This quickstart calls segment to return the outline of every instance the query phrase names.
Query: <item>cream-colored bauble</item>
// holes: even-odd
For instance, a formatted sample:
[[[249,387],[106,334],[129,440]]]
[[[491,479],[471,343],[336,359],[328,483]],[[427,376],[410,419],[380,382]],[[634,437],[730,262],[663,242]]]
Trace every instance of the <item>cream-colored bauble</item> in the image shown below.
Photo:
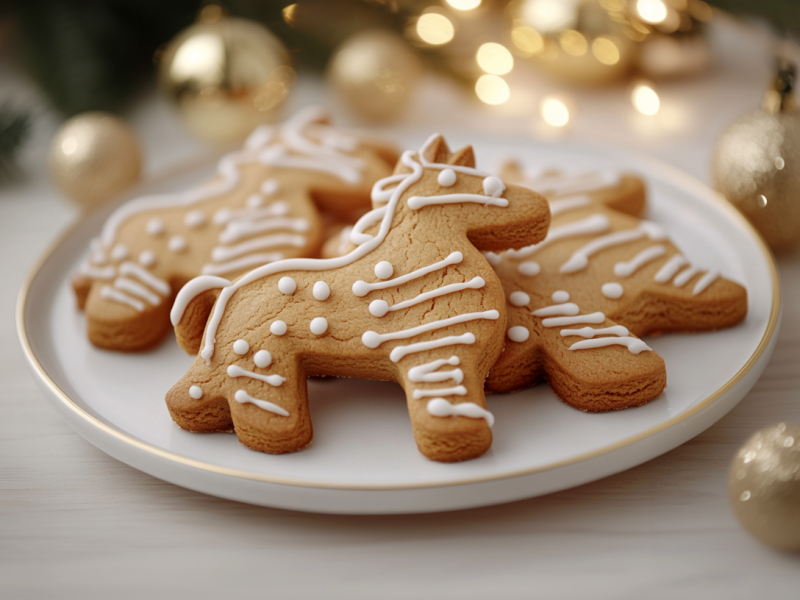
[[[69,119],[58,131],[50,144],[48,158],[50,174],[54,183],[59,190],[84,208],[96,206],[116,195],[136,182],[140,175],[142,162],[140,146],[134,131],[125,121],[111,114],[103,112],[86,112]]]
[[[335,51],[328,68],[328,78],[330,83],[351,109],[366,119],[376,121],[387,121],[399,117],[407,107],[416,86],[421,69],[419,59],[402,38],[392,32],[381,30],[373,30],[355,34],[347,40]]]
[[[746,442],[739,451],[731,466],[728,484],[729,497],[736,515],[744,527],[759,540],[781,550],[800,551],[800,424],[782,423],[776,426],[759,431]]]
[[[785,88],[771,90],[766,97],[764,108],[744,115],[735,121],[722,133],[714,149],[712,164],[714,186],[747,217],[775,252],[794,250],[800,243],[800,117],[790,86]]]
[[[202,11],[200,21],[186,29],[171,41],[161,57],[159,78],[162,89],[174,100],[187,127],[200,138],[217,144],[231,144],[241,141],[258,125],[275,120],[277,108],[286,98],[295,78],[286,49],[266,28],[255,22],[243,19],[222,16],[214,5]]]
[[[600,85],[620,79],[629,73],[635,57],[636,42],[644,38],[648,30],[627,16],[625,0],[517,0],[508,7],[513,19],[511,40],[517,54],[528,58],[552,78],[571,84]]]

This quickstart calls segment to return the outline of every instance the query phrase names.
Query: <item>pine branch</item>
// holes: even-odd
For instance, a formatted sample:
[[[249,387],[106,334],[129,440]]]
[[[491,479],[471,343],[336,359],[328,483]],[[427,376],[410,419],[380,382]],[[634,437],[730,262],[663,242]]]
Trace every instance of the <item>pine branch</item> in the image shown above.
[[[16,154],[29,134],[31,126],[30,114],[13,109],[10,102],[6,102],[0,106],[0,181],[9,180],[18,175],[19,171],[15,163]]]

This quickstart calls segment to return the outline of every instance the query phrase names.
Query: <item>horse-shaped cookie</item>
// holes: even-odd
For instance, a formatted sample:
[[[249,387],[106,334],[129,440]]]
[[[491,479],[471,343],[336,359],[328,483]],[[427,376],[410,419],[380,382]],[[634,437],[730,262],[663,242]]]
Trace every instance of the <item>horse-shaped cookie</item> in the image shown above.
[[[747,310],[747,293],[741,286],[721,277],[717,271],[701,269],[682,255],[660,225],[636,217],[644,207],[644,187],[638,178],[601,171],[569,177],[552,172],[523,183],[549,197],[553,223],[543,243],[489,257],[503,284],[510,305],[507,346],[487,379],[487,391],[513,391],[546,379],[560,400],[586,411],[603,411],[640,405],[660,396],[667,382],[664,361],[637,336],[675,331],[706,331],[730,327],[743,319]],[[504,170],[504,178],[518,182],[520,170],[513,168]]]
[[[125,204],[111,215],[73,282],[79,306],[86,311],[88,336],[93,344],[108,349],[130,351],[143,350],[158,344],[170,328],[168,315],[174,293],[191,278],[201,274],[234,276],[260,265],[285,258],[317,255],[324,236],[318,207],[347,219],[355,211],[368,209],[371,184],[390,173],[396,156],[389,148],[329,128],[321,111],[307,108],[281,126],[264,126],[255,130],[241,151],[226,155],[219,163],[216,177],[206,184],[183,193],[144,197]]]
[[[373,209],[357,222],[349,235],[355,247],[348,254],[330,259],[294,259],[272,263],[247,273],[234,283],[211,277],[198,277],[179,292],[172,313],[179,344],[189,352],[200,352],[190,369],[165,397],[175,423],[191,431],[222,431],[234,427],[240,441],[250,448],[275,454],[297,450],[312,442],[312,430],[307,401],[306,375],[341,376],[398,381],[405,389],[414,436],[421,453],[434,460],[452,462],[480,456],[490,447],[493,416],[485,409],[484,377],[502,350],[506,328],[505,296],[496,275],[481,252],[523,247],[544,238],[550,218],[545,199],[524,187],[506,186],[499,178],[475,169],[470,146],[451,155],[442,137],[432,136],[418,153],[404,152],[394,174],[378,182],[372,190]]]

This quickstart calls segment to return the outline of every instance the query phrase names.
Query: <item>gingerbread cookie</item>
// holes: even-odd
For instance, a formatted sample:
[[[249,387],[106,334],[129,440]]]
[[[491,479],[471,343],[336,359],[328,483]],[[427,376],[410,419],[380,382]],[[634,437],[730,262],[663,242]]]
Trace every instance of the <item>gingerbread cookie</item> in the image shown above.
[[[543,197],[525,188],[505,185],[499,178],[476,169],[470,146],[451,154],[441,136],[432,136],[418,153],[404,152],[394,174],[375,184],[372,197],[374,208],[354,225],[349,235],[353,250],[333,259],[294,259],[275,262],[249,272],[233,283],[209,277],[194,278],[178,295],[171,315],[180,345],[189,352],[200,352],[190,369],[165,397],[175,423],[191,431],[224,431],[234,427],[239,440],[249,448],[272,453],[292,452],[312,442],[312,428],[308,409],[306,375],[358,377],[396,381],[404,387],[414,435],[420,452],[434,460],[449,462],[479,457],[490,447],[493,416],[485,409],[484,378],[505,344],[506,318],[505,297],[500,282],[481,252],[521,248],[544,238],[550,217]]]
[[[637,336],[667,332],[689,332],[708,331],[732,326],[744,319],[747,309],[746,289],[715,272],[696,266],[669,241],[667,232],[658,224],[634,217],[644,208],[644,186],[638,178],[606,172],[568,177],[554,173],[523,182],[549,196],[553,223],[545,240],[539,244],[489,257],[504,286],[510,306],[506,348],[487,379],[487,391],[513,391],[546,379],[559,399],[581,410],[604,411],[640,405],[660,396],[667,382],[664,361]],[[520,172],[511,168],[503,175],[513,182]]]
[[[89,341],[102,348],[127,351],[143,350],[158,345],[170,327],[168,316],[174,294],[189,279],[201,274],[231,278],[260,265],[285,258],[317,255],[324,237],[318,207],[346,218],[369,207],[369,192],[374,182],[390,173],[395,156],[387,145],[364,140],[328,127],[323,113],[317,109],[303,110],[281,126],[263,126],[254,131],[242,150],[225,156],[218,165],[217,176],[206,184],[183,193],[144,197],[125,204],[108,218],[100,237],[92,242],[90,254],[72,283],[80,306],[86,312]]]

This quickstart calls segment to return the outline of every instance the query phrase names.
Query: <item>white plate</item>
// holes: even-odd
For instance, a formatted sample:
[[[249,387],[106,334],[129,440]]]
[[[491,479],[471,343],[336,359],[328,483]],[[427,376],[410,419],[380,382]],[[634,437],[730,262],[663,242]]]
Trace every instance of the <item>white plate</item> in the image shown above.
[[[172,424],[163,395],[192,363],[171,338],[158,350],[133,356],[97,350],[86,341],[84,316],[76,310],[69,279],[87,250],[87,240],[98,232],[111,207],[88,217],[64,236],[33,273],[22,290],[18,306],[19,336],[42,391],[77,432],[111,456],[164,480],[202,492],[255,504],[309,511],[339,513],[404,513],[449,510],[499,503],[539,495],[585,483],[633,467],[678,446],[712,425],[739,402],[760,376],[773,349],[780,312],[778,276],[770,254],[746,220],[705,186],[668,166],[627,152],[566,144],[544,146],[533,141],[488,141],[476,144],[480,168],[495,167],[501,157],[518,156],[527,164],[550,165],[573,170],[588,168],[620,168],[643,174],[649,187],[650,218],[666,226],[679,246],[701,266],[719,268],[726,276],[746,285],[750,299],[747,320],[733,329],[709,334],[664,336],[647,341],[666,360],[669,382],[663,397],[640,408],[605,414],[585,414],[560,403],[545,384],[511,395],[491,395],[487,401],[496,418],[493,447],[483,458],[457,464],[440,464],[426,460],[416,450],[401,388],[394,384],[354,380],[310,381],[310,401],[315,433],[311,447],[289,455],[272,456],[247,450],[230,434],[190,434]],[[136,193],[178,190],[208,175],[211,163],[145,186]]]

